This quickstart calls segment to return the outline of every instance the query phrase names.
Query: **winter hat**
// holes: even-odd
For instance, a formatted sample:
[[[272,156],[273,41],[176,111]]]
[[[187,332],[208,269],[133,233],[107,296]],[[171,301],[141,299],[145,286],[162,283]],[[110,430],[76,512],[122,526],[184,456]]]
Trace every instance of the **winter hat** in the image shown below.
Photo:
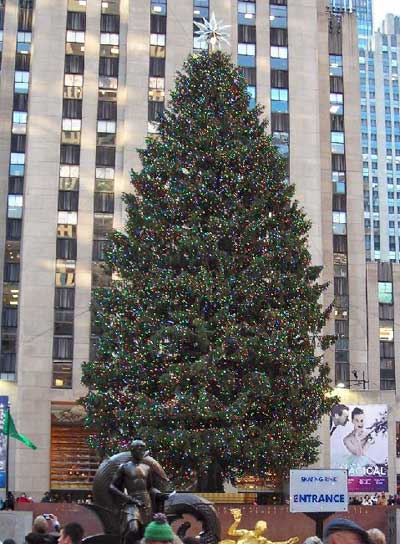
[[[158,513],[153,516],[153,521],[148,524],[145,530],[144,535],[145,540],[154,541],[161,541],[166,542],[174,540],[174,534],[171,527],[168,523],[166,516],[164,514]]]
[[[335,518],[327,524],[323,534],[324,541],[333,533],[340,531],[349,531],[354,533],[358,535],[360,539],[363,544],[371,544],[371,542],[366,531],[350,519],[340,518]]]

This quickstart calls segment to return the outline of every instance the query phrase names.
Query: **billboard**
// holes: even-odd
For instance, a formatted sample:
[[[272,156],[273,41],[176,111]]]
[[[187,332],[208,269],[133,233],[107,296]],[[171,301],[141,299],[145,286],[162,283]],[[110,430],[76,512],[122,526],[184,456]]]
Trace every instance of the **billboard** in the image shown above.
[[[330,442],[331,468],[348,469],[348,491],[353,492],[388,492],[388,424],[387,420],[388,414],[387,405],[348,405],[340,404],[334,406],[331,411],[330,426]]]
[[[6,476],[7,466],[7,435],[2,434],[1,430],[3,429],[5,413],[8,408],[8,396],[0,396],[0,497],[4,499],[5,497],[6,482],[7,474]]]

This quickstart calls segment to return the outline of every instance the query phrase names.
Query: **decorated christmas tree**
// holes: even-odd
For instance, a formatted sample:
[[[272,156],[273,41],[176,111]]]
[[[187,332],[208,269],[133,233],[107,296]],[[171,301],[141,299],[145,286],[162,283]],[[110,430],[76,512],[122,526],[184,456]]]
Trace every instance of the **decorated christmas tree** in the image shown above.
[[[159,137],[146,139],[146,148],[140,151],[142,170],[132,174],[133,192],[125,196],[128,218],[125,232],[114,232],[107,261],[116,278],[110,288],[99,290],[95,296],[97,321],[103,331],[99,341],[97,359],[83,364],[83,382],[89,389],[84,401],[93,446],[109,454],[127,446],[131,438],[140,437],[179,485],[197,478],[203,488],[219,490],[223,478],[232,479],[243,474],[285,475],[290,468],[305,466],[317,460],[319,441],[315,434],[321,418],[331,407],[329,370],[321,355],[332,340],[320,334],[330,313],[320,305],[325,286],[318,283],[320,268],[311,265],[307,236],[311,225],[293,197],[295,187],[287,182],[285,163],[272,144],[260,108],[250,109],[245,80],[226,55],[218,51],[191,55],[177,78],[171,101],[159,125]]]

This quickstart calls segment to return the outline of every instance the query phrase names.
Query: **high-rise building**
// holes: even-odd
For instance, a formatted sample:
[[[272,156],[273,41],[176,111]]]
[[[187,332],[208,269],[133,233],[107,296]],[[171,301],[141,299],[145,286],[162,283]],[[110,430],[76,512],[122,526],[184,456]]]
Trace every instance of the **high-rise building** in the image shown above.
[[[369,261],[399,261],[400,193],[400,112],[398,58],[400,51],[400,18],[388,15],[379,31],[375,32],[370,50],[364,53],[360,52],[362,139],[364,194],[364,210],[366,238],[366,256]]]
[[[369,41],[373,33],[373,21],[372,0],[331,0],[331,5],[333,9],[346,10],[351,12],[354,11],[357,16],[358,37],[359,49],[368,49]]]
[[[366,274],[364,244],[359,71],[356,19],[353,13],[327,9],[325,0],[272,0],[263,3],[252,0],[59,0],[50,4],[45,0],[0,0],[0,42],[2,50],[0,80],[0,281],[2,296],[0,395],[8,396],[16,427],[39,447],[35,452],[12,440],[10,447],[10,490],[29,492],[37,497],[48,489],[78,490],[88,488],[97,461],[86,445],[82,410],[75,402],[84,392],[80,382],[80,364],[94,353],[98,334],[89,311],[92,289],[107,286],[110,280],[102,267],[108,232],[125,224],[121,194],[130,190],[129,169],[141,167],[135,149],[144,145],[145,135],[157,133],[157,118],[163,110],[177,70],[191,51],[208,48],[193,32],[193,22],[214,12],[217,19],[231,25],[230,47],[224,46],[241,68],[248,82],[251,107],[256,100],[264,106],[274,141],[289,161],[288,175],[312,223],[310,245],[314,263],[324,267],[322,279],[331,283],[323,301],[326,306],[335,298],[335,311],[328,330],[338,335],[336,346],[326,354],[337,383],[356,386],[358,398],[389,403],[396,414],[394,350],[399,322],[394,297],[399,282],[398,271],[371,263]],[[321,462],[326,467],[329,448],[322,449]],[[394,431],[390,451],[394,458]]]

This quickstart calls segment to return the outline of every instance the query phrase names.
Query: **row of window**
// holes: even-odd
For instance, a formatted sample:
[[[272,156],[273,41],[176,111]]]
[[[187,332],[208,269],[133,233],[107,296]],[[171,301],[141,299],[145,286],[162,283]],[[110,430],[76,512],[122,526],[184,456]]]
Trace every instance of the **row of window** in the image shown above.
[[[4,266],[2,315],[0,376],[4,379],[14,379],[16,367],[18,315],[20,268],[20,244],[22,228],[25,162],[26,126],[28,118],[28,103],[31,38],[31,32],[33,3],[25,0],[20,0],[18,4],[18,21],[14,77],[14,91],[11,140],[9,166],[9,183],[7,201],[7,216],[6,239]],[[4,1],[0,7],[0,53],[3,34],[4,6]]]
[[[287,161],[287,165],[289,165],[289,86],[288,63],[288,27],[287,23],[288,9],[285,1],[270,0],[270,36],[271,90],[271,115],[272,141],[278,148],[281,154]]]
[[[158,131],[158,123],[161,115],[163,114],[165,101],[165,68],[166,46],[166,28],[167,0],[160,2],[156,0],[151,0],[150,28],[151,26],[150,42],[149,74],[148,91],[148,134],[156,134]],[[200,2],[198,8],[204,9],[204,2]],[[196,4],[194,4],[194,12],[196,8]]]
[[[330,85],[330,140],[332,169],[331,173],[332,185],[332,222],[334,274],[335,316],[335,331],[337,335],[337,340],[335,344],[335,372],[336,383],[342,383],[347,384],[349,380],[349,296],[347,242],[347,212],[345,143],[344,120],[343,69],[341,22],[341,17],[332,14],[333,19],[329,29],[329,63]]]

